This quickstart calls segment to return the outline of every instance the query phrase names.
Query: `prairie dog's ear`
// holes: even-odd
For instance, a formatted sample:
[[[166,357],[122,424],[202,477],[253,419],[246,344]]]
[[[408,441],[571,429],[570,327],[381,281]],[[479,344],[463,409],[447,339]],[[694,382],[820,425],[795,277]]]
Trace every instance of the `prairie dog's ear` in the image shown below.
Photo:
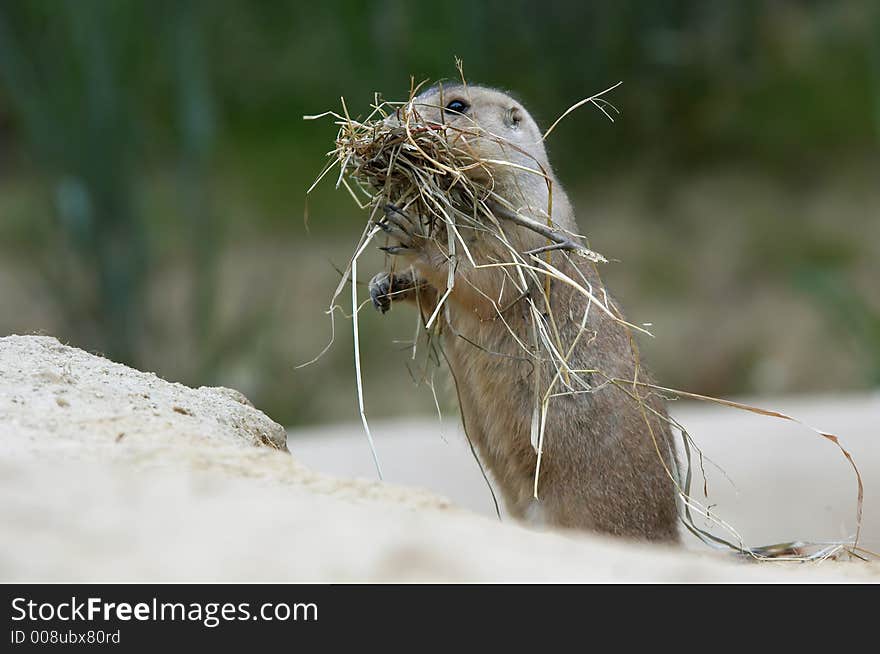
[[[507,109],[504,115],[504,123],[508,128],[516,129],[519,127],[522,120],[522,113],[520,109],[514,106]]]

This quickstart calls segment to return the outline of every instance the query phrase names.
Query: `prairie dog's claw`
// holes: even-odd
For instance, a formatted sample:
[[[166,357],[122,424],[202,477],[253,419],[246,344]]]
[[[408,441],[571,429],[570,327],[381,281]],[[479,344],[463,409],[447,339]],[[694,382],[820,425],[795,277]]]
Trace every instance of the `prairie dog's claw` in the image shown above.
[[[391,246],[379,247],[379,249],[389,254],[394,255],[405,253],[403,252],[412,249],[403,245],[398,246]]]
[[[388,222],[394,225],[408,235],[411,235],[410,229],[414,226],[414,222],[411,217],[392,204],[386,204],[385,207],[384,219]]]
[[[384,231],[387,235],[403,244],[407,244],[411,241],[411,237],[409,233],[394,223],[388,222],[383,220],[376,223],[379,228]]]
[[[419,217],[414,217],[394,205],[389,203],[385,205],[384,220],[389,223],[395,226],[412,238],[420,238],[422,221]]]

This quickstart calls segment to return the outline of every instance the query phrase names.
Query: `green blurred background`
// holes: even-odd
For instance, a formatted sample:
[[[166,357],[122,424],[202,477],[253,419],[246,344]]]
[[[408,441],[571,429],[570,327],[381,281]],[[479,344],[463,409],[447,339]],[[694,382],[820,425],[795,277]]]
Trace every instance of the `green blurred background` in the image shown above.
[[[870,0],[830,2],[685,0],[590,3],[575,1],[322,2],[5,0],[0,5],[0,333],[44,333],[186,384],[235,386],[280,423],[298,424],[357,419],[350,322],[341,316],[334,345],[317,364],[295,369],[321,351],[331,335],[326,305],[367,218],[329,179],[305,199],[336,133],[331,121],[305,122],[301,116],[339,108],[342,95],[353,113],[365,112],[375,90],[392,100],[405,97],[410,81],[455,77],[454,56],[460,56],[471,81],[513,90],[544,127],[575,101],[623,80],[611,98],[623,113],[614,125],[589,108],[570,116],[549,139],[550,158],[576,205],[581,228],[596,249],[617,261],[606,266],[605,278],[634,321],[652,323],[656,338],[642,344],[661,383],[697,392],[724,395],[847,391],[880,386],[880,3]],[[384,317],[365,311],[360,322],[367,409],[373,417],[433,411],[431,392],[414,386],[408,347],[416,322],[412,311],[398,310]],[[365,280],[383,264],[372,251],[359,267]]]

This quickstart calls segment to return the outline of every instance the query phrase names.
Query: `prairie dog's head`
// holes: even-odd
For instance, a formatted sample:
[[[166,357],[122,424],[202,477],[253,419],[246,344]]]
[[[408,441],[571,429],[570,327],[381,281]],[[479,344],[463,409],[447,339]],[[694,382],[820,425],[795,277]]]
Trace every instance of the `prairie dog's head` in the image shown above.
[[[423,122],[447,126],[447,133],[457,146],[481,160],[504,161],[550,174],[550,167],[542,140],[542,133],[529,113],[518,101],[501,91],[485,87],[455,84],[432,87],[414,98],[412,104]],[[496,181],[503,184],[506,178],[523,173],[512,167],[489,164]],[[536,181],[540,182],[539,176],[532,174]]]

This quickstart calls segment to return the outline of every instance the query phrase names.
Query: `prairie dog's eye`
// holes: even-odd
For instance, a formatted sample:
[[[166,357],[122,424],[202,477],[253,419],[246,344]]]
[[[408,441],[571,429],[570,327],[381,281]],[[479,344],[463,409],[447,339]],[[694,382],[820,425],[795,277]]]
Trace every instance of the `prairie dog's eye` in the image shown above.
[[[445,110],[447,112],[462,114],[470,107],[465,101],[461,100],[452,100],[446,105]]]

